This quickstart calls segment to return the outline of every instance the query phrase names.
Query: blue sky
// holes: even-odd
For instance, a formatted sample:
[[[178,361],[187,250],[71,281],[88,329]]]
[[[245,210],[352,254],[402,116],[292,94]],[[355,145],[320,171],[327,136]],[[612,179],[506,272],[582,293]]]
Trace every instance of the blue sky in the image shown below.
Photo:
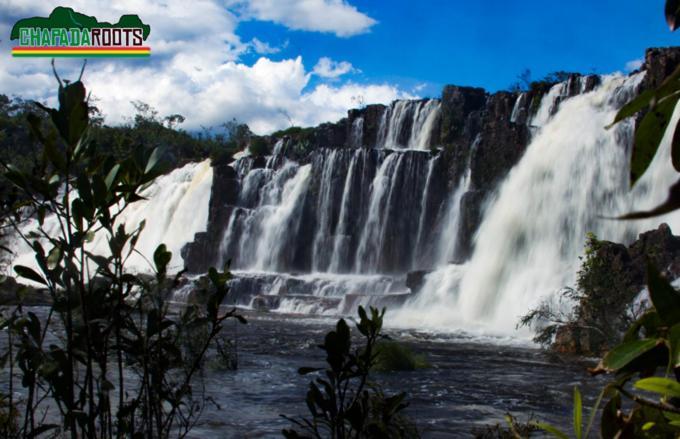
[[[257,21],[247,21],[240,24],[238,31],[242,36],[263,38],[281,46],[288,44],[274,59],[301,53],[305,58],[316,59],[323,56],[346,60],[362,71],[355,78],[364,81],[389,81],[408,89],[419,84],[428,84],[423,93],[432,96],[438,96],[444,84],[480,86],[492,91],[506,88],[523,69],[529,68],[536,79],[556,70],[605,73],[625,70],[627,62],[642,58],[646,47],[676,45],[680,42],[680,34],[670,34],[663,17],[664,0],[597,0],[555,1],[546,9],[546,1],[524,0],[511,2],[499,0],[469,1],[456,0],[424,1],[400,0],[384,1],[356,0],[351,3],[378,22],[368,32],[349,38],[338,38],[333,35],[294,31],[273,23]]]
[[[387,103],[396,98],[439,96],[443,84],[480,86],[492,91],[507,88],[524,68],[530,68],[535,79],[555,70],[606,73],[625,70],[643,57],[646,47],[676,45],[680,34],[670,34],[663,18],[663,0],[582,0],[549,2],[533,0],[433,1],[393,0],[196,0],[107,1],[99,0],[0,0],[0,51],[0,92],[54,102],[54,83],[49,73],[49,60],[20,60],[9,57],[9,31],[15,19],[48,14],[56,6],[68,6],[101,20],[116,21],[121,14],[135,13],[153,27],[149,41],[153,54],[150,60],[136,61],[115,59],[93,62],[88,67],[85,80],[110,123],[125,122],[132,112],[131,100],[144,100],[159,110],[160,114],[182,113],[187,117],[186,129],[215,126],[234,117],[249,124],[256,132],[264,133],[287,126],[290,120],[297,125],[311,125],[339,118],[358,103]],[[57,62],[64,75],[74,74],[80,65],[75,61]]]

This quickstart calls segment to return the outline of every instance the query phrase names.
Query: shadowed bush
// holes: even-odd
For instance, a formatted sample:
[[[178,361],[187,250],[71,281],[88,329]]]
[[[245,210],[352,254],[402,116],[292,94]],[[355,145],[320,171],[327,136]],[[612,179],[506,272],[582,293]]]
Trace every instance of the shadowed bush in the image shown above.
[[[372,370],[378,372],[401,371],[411,371],[431,367],[424,356],[415,353],[407,346],[395,341],[381,341],[376,346],[376,359]]]

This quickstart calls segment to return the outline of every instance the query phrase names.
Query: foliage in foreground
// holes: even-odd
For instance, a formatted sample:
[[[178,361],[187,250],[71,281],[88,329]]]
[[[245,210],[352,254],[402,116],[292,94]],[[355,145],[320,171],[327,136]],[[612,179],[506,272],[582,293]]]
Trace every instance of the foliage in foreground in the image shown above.
[[[590,373],[597,374],[612,373],[615,379],[605,386],[592,410],[591,421],[583,431],[582,403],[579,392],[575,389],[573,412],[573,432],[577,439],[588,437],[594,416],[598,412],[601,401],[606,400],[600,419],[600,436],[605,439],[616,438],[677,438],[680,433],[680,293],[649,263],[647,269],[647,286],[653,307],[631,324],[620,343],[609,351]],[[618,112],[613,125],[644,110],[644,115],[637,127],[630,169],[631,184],[635,184],[650,166],[680,98],[680,65],[656,90],[648,90],[626,105]],[[655,217],[680,209],[680,180],[670,188],[667,200],[654,209],[626,214],[619,219],[631,220]],[[672,32],[680,26],[680,0],[667,0],[665,14]],[[680,123],[674,129],[671,159],[674,168],[680,172]],[[536,424],[554,437],[567,438],[568,434],[550,425]]]
[[[16,275],[41,287],[52,303],[44,317],[20,305],[3,317],[0,326],[8,338],[2,360],[9,370],[9,392],[1,403],[7,408],[1,433],[6,437],[31,437],[47,434],[76,438],[132,437],[141,438],[184,437],[194,425],[207,401],[196,382],[207,351],[228,318],[243,320],[234,310],[221,314],[219,306],[226,294],[228,274],[209,270],[210,284],[203,293],[208,299],[204,304],[184,307],[176,318],[170,315],[167,297],[180,280],[181,274],[171,278],[166,274],[172,256],[162,244],[157,248],[150,263],[155,277],[136,276],[125,268],[145,225],[132,225],[119,222],[121,213],[132,203],[141,199],[139,192],[157,176],[160,153],[139,151],[122,160],[97,150],[89,137],[89,108],[84,85],[80,80],[72,83],[59,82],[59,109],[51,109],[38,104],[51,122],[45,126],[39,116],[28,115],[32,134],[41,146],[42,156],[34,171],[25,171],[3,162],[4,176],[20,193],[9,221],[17,235],[33,250],[37,269],[18,265],[14,267]],[[109,252],[105,254],[93,253],[90,243],[96,235],[105,237]],[[32,230],[22,227],[21,219],[34,218],[37,224]],[[15,400],[15,376],[23,387],[21,400]],[[190,350],[183,340],[191,340]]]
[[[600,435],[604,438],[674,438],[680,434],[680,384],[677,379],[680,368],[680,294],[651,264],[648,268],[648,288],[653,307],[632,324],[625,335],[622,342],[607,353],[596,368],[590,370],[593,375],[609,373],[614,375],[614,380],[604,387],[592,412],[590,426],[602,400],[608,400],[602,410]],[[577,438],[588,437],[589,428],[582,432],[582,408],[580,394],[575,389],[574,404],[574,431]],[[537,425],[558,437],[569,437],[566,433],[545,424]],[[657,395],[658,399],[651,398],[647,395]]]
[[[370,381],[369,376],[371,369],[375,366],[377,357],[376,346],[381,337],[384,309],[380,312],[374,308],[370,308],[370,318],[362,306],[358,310],[360,319],[356,326],[364,341],[363,346],[353,349],[350,329],[344,319],[338,320],[335,331],[329,332],[320,348],[326,353],[327,369],[302,367],[299,371],[300,374],[320,373],[310,384],[306,402],[311,418],[301,419],[288,418],[296,428],[283,431],[284,436],[289,439],[302,438],[411,438],[418,437],[418,433],[411,421],[401,413],[407,406],[404,393],[391,396],[385,395],[378,385]]]
[[[530,437],[535,432],[540,431],[533,420],[525,423],[518,421],[519,420],[508,413],[505,417],[505,424],[499,423],[482,427],[474,428],[473,427],[472,434],[475,439],[513,439],[526,437]]]

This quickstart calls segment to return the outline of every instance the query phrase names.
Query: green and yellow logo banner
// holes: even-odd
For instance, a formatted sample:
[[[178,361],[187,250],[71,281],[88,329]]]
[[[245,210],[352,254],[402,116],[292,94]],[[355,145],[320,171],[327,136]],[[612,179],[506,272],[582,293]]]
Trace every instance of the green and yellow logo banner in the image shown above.
[[[100,22],[94,17],[78,13],[71,8],[56,7],[48,17],[36,17],[19,20],[12,28],[10,39],[18,44],[12,48],[12,57],[78,57],[82,58],[105,57],[149,57],[152,49],[144,44],[150,33],[150,26],[143,23],[137,15],[122,15],[117,23]]]

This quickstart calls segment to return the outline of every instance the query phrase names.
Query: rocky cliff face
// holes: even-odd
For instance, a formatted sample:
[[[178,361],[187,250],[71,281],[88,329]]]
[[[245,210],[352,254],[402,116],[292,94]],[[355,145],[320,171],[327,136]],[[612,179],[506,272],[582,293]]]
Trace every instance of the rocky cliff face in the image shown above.
[[[649,303],[648,298],[638,297],[646,286],[646,268],[648,261],[670,279],[677,279],[680,275],[680,237],[673,235],[668,225],[662,224],[658,229],[641,234],[636,242],[628,247],[621,244],[604,241],[599,242],[598,248],[593,257],[596,262],[590,274],[592,281],[588,282],[588,288],[599,291],[597,300],[603,304],[594,306],[592,300],[581,300],[577,307],[576,320],[560,327],[557,331],[553,348],[558,352],[579,354],[598,355],[619,341],[620,332],[628,326],[631,313],[640,314]],[[603,272],[597,273],[598,267],[602,267]],[[636,298],[643,299],[635,305]]]
[[[351,152],[341,156],[327,153],[334,149],[379,151],[373,148],[408,147],[412,144],[431,148],[432,152],[394,153],[406,158],[396,159],[388,180],[391,189],[405,195],[401,204],[397,195],[375,208],[388,210],[387,217],[380,217],[382,254],[368,257],[376,270],[394,272],[432,268],[438,250],[423,243],[436,238],[428,233],[442,223],[450,194],[462,185],[465,192],[459,199],[461,216],[448,236],[457,237],[457,250],[447,258],[463,262],[471,254],[474,235],[481,221],[483,208],[502,180],[523,155],[531,137],[539,107],[548,109],[554,115],[563,99],[593,90],[599,81],[599,77],[572,75],[566,82],[551,89],[549,85],[522,93],[501,92],[490,94],[479,88],[445,86],[441,99],[396,102],[389,106],[373,105],[349,111],[347,117],[335,123],[326,123],[314,128],[288,130],[268,138],[271,150],[279,154],[273,159],[249,159],[248,170],[264,168],[268,177],[282,169],[284,156],[299,164],[312,166],[310,181],[299,207],[300,217],[291,233],[296,236],[294,247],[281,268],[296,271],[330,268],[328,260],[315,267],[315,245],[332,247],[353,261],[334,265],[335,270],[356,271],[357,254],[366,230],[370,206],[365,190],[389,153],[370,152],[361,157]],[[210,265],[224,261],[222,243],[225,231],[234,215],[243,215],[255,206],[242,204],[246,173],[226,164],[215,168],[208,229],[183,250],[187,268],[193,272],[204,272]],[[646,55],[645,68],[648,74],[642,87],[654,87],[670,74],[680,62],[680,49],[649,49]],[[338,236],[342,227],[343,242],[324,242],[324,234]],[[336,160],[337,170],[327,170],[323,160]],[[336,218],[342,215],[343,204],[351,211],[345,222]],[[331,220],[318,213],[321,207],[331,209]],[[422,211],[421,218],[412,221],[403,218],[413,216]],[[349,184],[350,171],[358,174]],[[425,255],[417,261],[414,252]],[[344,196],[341,186],[347,186]]]
[[[661,85],[666,78],[672,74],[680,63],[680,49],[676,47],[668,48],[651,48],[646,51],[644,65],[640,68],[646,72],[644,88],[655,88]]]
[[[219,249],[219,238],[237,203],[241,187],[238,175],[234,169],[226,163],[213,168],[213,182],[209,207],[208,227],[206,232],[195,235],[194,242],[182,248],[182,256],[185,262],[185,268],[190,272],[194,273],[205,272],[217,258],[217,253]]]

